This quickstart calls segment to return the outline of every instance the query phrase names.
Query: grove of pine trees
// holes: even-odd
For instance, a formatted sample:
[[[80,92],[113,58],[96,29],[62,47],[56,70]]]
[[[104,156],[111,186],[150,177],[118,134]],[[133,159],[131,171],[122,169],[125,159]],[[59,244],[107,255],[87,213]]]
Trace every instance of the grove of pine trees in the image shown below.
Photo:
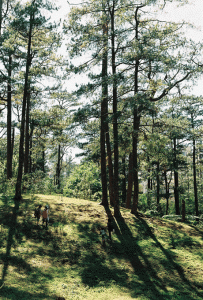
[[[3,194],[12,192],[16,201],[20,201],[23,193],[39,191],[43,193],[60,193],[69,196],[98,200],[105,206],[111,205],[114,209],[114,215],[119,217],[121,205],[131,210],[132,214],[137,214],[138,210],[155,211],[161,215],[173,213],[180,216],[182,200],[186,202],[186,213],[198,216],[203,214],[203,187],[202,183],[203,169],[202,117],[203,97],[194,95],[191,90],[202,73],[202,45],[187,37],[188,24],[164,21],[162,15],[170,0],[90,0],[70,5],[70,12],[65,18],[62,26],[53,21],[52,17],[57,8],[53,0],[32,0],[28,1],[2,0],[0,4],[0,112],[1,116],[0,163],[0,189]],[[70,149],[77,146],[82,150],[82,158],[78,166],[70,159]],[[176,4],[182,4],[187,1],[179,0]],[[76,84],[72,85],[74,79]]]

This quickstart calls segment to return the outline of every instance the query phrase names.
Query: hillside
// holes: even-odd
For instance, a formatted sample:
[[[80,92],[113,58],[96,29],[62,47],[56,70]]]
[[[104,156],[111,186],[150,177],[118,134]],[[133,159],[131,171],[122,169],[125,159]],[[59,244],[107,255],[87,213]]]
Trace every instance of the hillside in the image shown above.
[[[153,218],[148,218],[143,216],[138,218],[134,216],[126,209],[121,209],[123,217],[114,221],[115,230],[112,243],[106,243],[105,248],[101,244],[101,238],[99,227],[107,225],[107,212],[109,216],[114,210],[106,210],[97,203],[83,200],[71,199],[59,196],[50,196],[36,195],[30,199],[25,197],[15,215],[16,217],[12,218],[13,201],[1,196],[0,209],[1,232],[0,239],[0,277],[1,281],[0,299],[25,300],[54,300],[58,297],[63,297],[67,300],[73,299],[104,300],[155,299],[185,299],[190,300],[203,298],[203,231],[198,227],[176,222]],[[50,204],[50,224],[47,230],[40,224],[37,228],[36,219],[32,217],[34,209],[39,203],[43,205]]]

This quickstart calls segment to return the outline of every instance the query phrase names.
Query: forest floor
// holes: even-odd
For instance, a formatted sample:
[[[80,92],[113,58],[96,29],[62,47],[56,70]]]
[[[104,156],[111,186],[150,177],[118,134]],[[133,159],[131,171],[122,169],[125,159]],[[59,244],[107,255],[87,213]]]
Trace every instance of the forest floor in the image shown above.
[[[18,208],[14,206],[14,202],[7,197],[0,196],[0,299],[25,300],[54,300],[58,297],[63,297],[67,300],[78,299],[98,300],[161,299],[182,299],[192,300],[203,299],[203,230],[199,227],[157,218],[150,218],[143,215],[137,217],[131,214],[127,209],[121,208],[122,217],[114,220],[115,232],[112,236],[112,243],[107,242],[105,248],[101,243],[101,238],[99,227],[107,225],[107,215],[113,215],[113,208],[107,209],[97,203],[85,200],[71,199],[60,196],[35,195],[30,198],[26,195]],[[33,216],[33,210],[40,204],[50,206],[50,223],[47,229],[41,225],[36,226],[36,220]]]

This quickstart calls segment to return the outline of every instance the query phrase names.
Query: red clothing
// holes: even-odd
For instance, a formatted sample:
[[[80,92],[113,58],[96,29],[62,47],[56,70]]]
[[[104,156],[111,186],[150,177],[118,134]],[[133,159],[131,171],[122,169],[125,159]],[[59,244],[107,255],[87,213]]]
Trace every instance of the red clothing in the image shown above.
[[[47,219],[48,217],[48,210],[44,210],[42,215],[43,217],[43,218]]]

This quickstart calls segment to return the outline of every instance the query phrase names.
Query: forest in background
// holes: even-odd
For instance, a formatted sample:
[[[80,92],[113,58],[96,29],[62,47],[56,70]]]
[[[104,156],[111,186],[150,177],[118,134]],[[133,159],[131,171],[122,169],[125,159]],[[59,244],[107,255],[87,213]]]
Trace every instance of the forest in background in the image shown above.
[[[186,34],[190,24],[169,22],[158,18],[170,1],[162,0],[146,0],[142,1],[120,0],[91,0],[79,5],[72,5],[68,16],[61,25],[53,21],[52,12],[57,9],[54,1],[36,0],[28,1],[0,0],[0,60],[1,66],[0,79],[1,83],[0,88],[1,137],[0,142],[0,192],[5,195],[13,194],[16,201],[20,201],[23,193],[58,193],[68,196],[100,201],[103,206],[110,205],[114,207],[114,215],[119,217],[121,205],[131,209],[132,213],[137,214],[139,210],[157,215],[181,214],[182,201],[186,201],[186,214],[199,216],[203,214],[202,160],[203,156],[202,133],[202,116],[203,98],[192,94],[192,88],[202,73],[202,44],[189,39]],[[69,154],[71,147],[81,147],[81,160],[78,165],[73,162]],[[77,81],[75,90],[70,82],[75,77]],[[179,0],[177,4],[187,2]]]

